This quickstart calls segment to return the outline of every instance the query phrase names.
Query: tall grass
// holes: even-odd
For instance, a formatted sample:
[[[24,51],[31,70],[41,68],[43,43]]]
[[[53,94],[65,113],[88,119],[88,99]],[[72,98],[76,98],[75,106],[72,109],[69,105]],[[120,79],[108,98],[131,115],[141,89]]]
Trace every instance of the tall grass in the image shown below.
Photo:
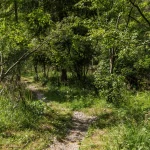
[[[134,93],[128,92],[125,98],[126,102],[120,107],[118,107],[111,105],[110,110],[112,111],[108,111],[100,112],[99,116],[96,122],[90,127],[88,136],[86,137],[81,146],[81,150],[89,149],[96,150],[149,150],[150,148],[150,96],[149,92],[144,91],[146,92],[140,92]],[[95,104],[94,107],[93,109],[95,109]]]
[[[65,112],[61,113],[58,109],[56,109],[49,104],[40,100],[37,100],[32,97],[30,92],[26,90],[23,86],[20,88],[9,85],[9,86],[4,88],[3,92],[0,97],[0,149],[40,149],[45,149],[51,142],[54,136],[58,138],[63,138],[67,132],[66,131],[68,127],[70,124],[71,115],[67,112]]]
[[[16,102],[10,99],[5,97],[6,96],[1,96],[0,99],[0,130],[11,129],[29,128],[36,127],[36,125],[37,125],[42,113],[43,113],[44,109],[44,106],[42,102],[38,101],[26,101],[25,103],[21,101]]]

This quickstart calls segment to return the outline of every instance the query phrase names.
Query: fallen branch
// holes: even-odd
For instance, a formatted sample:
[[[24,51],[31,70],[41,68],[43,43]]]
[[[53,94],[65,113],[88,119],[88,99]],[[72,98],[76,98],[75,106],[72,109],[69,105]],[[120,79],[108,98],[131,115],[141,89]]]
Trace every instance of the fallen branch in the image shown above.
[[[13,68],[23,60],[30,56],[31,55],[35,52],[38,51],[41,46],[45,43],[47,43],[48,40],[45,41],[37,47],[37,48],[30,52],[28,51],[21,56],[15,63],[8,68],[6,72],[1,75],[0,76],[0,81],[2,81],[9,73]]]

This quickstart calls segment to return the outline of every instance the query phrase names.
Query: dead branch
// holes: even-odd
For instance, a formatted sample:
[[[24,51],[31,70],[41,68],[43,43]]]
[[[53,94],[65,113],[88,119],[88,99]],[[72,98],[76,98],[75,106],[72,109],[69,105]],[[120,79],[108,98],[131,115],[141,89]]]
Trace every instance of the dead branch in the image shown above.
[[[41,46],[45,43],[47,43],[48,40],[45,41],[41,44],[35,49],[34,50],[29,52],[30,51],[28,51],[21,56],[15,63],[8,68],[6,72],[1,75],[0,76],[0,81],[2,81],[9,73],[13,68],[23,60],[24,60],[28,57],[32,55],[34,52],[38,51]]]

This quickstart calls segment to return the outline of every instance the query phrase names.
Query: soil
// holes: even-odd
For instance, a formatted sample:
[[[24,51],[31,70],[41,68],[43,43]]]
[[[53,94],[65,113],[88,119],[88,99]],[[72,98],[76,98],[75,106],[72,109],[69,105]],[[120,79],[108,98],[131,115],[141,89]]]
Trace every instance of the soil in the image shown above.
[[[95,116],[90,116],[86,115],[82,112],[76,111],[74,111],[72,117],[72,125],[70,129],[68,129],[68,132],[66,137],[65,138],[58,141],[55,137],[53,140],[53,144],[51,145],[47,148],[44,150],[79,150],[80,145],[82,141],[86,136],[87,135],[88,127],[98,118]],[[34,86],[30,85],[28,87],[29,91],[30,90],[34,93],[39,100],[44,99],[44,94],[38,90],[39,89]]]
[[[96,119],[96,117],[94,116],[88,116],[86,115],[82,112],[74,111],[72,117],[72,127],[68,130],[68,134],[67,135],[64,139],[60,141],[56,140],[56,137],[54,140],[53,144],[48,148],[45,150],[79,150],[80,145],[81,141],[85,138],[86,134],[87,134],[88,128],[92,122],[93,123]]]
[[[43,93],[39,91],[39,89],[35,86],[33,85],[29,85],[27,88],[33,93],[34,93],[37,99],[40,100],[44,99],[45,98]]]

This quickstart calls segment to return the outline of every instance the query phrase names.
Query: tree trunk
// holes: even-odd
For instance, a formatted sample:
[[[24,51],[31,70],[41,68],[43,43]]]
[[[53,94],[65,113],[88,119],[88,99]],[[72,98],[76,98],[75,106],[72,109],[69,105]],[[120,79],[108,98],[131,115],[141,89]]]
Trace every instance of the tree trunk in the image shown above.
[[[112,49],[109,49],[109,51],[110,59],[109,57],[110,63],[110,74],[113,74],[114,66],[114,48],[110,48]]]
[[[15,16],[15,20],[18,24],[18,7],[17,0],[14,0],[14,4]]]
[[[3,72],[3,55],[1,51],[0,54],[0,64],[1,62],[0,70],[1,68],[0,73],[0,78],[2,76]]]
[[[112,49],[109,49],[109,56],[110,70],[110,74],[111,76],[114,72],[114,60],[115,62],[114,57],[114,48],[110,48]],[[114,81],[110,81],[108,84],[108,92],[107,101],[112,103],[113,101],[112,92],[113,94],[113,83],[112,82]]]
[[[37,64],[34,64],[35,76],[35,80],[38,81],[39,80],[38,73],[38,69]]]
[[[19,63],[17,66],[16,81],[18,81],[16,82],[21,81],[21,67]]]
[[[44,61],[43,64],[43,76],[46,77],[46,65]]]
[[[67,70],[66,69],[62,69],[61,72],[61,80],[62,82],[66,82],[67,80]]]

